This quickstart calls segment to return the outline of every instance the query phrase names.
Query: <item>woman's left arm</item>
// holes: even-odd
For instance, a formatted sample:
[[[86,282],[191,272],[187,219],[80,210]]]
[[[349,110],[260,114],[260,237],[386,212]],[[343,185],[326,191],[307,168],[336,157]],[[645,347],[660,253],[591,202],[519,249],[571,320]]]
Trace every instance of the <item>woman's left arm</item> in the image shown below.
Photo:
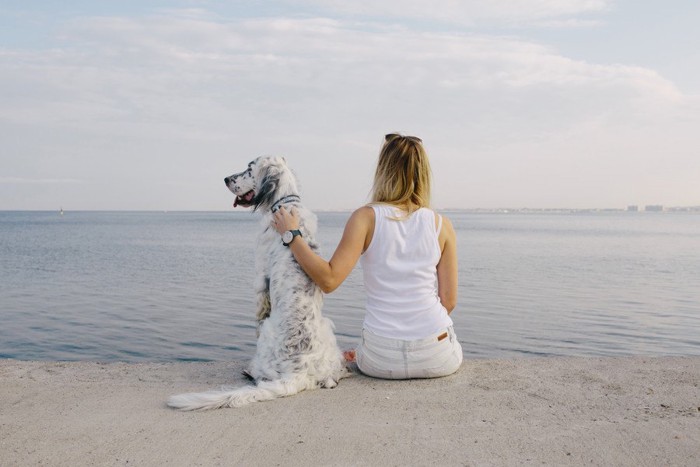
[[[348,276],[357,262],[363,251],[373,218],[373,209],[364,206],[353,213],[347,223],[341,240],[330,261],[325,260],[313,251],[302,236],[295,237],[289,246],[296,260],[311,279],[326,293],[334,291]],[[299,218],[295,208],[289,211],[282,207],[273,216],[273,227],[281,234],[288,230],[298,229],[299,224]]]
[[[438,286],[438,295],[442,304],[450,315],[457,303],[458,287],[458,264],[457,255],[456,234],[452,224],[448,218],[443,215],[443,225],[439,236],[439,240],[442,251],[440,260],[437,266]]]

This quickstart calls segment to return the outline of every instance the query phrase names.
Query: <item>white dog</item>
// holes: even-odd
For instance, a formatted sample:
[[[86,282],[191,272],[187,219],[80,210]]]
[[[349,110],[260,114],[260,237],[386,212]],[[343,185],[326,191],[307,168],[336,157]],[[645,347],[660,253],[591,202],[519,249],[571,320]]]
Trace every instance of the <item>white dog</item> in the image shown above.
[[[318,248],[314,238],[316,230],[316,216],[301,204],[294,175],[282,157],[263,156],[253,160],[245,171],[225,178],[226,185],[236,196],[234,206],[252,207],[263,214],[256,255],[256,277],[258,336],[256,352],[247,373],[257,384],[236,389],[185,394],[169,397],[168,406],[183,410],[200,410],[227,407],[239,407],[255,401],[262,401],[292,395],[304,390],[335,387],[340,379],[349,375],[343,355],[337,345],[332,322],[321,315],[322,293],[319,288],[304,272],[294,258],[289,248],[282,243],[280,236],[270,225],[272,213],[282,205],[294,205],[299,213],[301,234],[314,251]]]

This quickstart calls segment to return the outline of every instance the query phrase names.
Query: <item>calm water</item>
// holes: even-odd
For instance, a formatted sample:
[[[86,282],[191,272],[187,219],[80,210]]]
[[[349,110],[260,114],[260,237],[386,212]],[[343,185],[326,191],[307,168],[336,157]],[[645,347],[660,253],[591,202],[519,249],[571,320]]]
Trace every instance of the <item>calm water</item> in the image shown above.
[[[255,345],[253,278],[253,250],[258,224],[258,215],[238,211],[202,213],[96,212],[0,212],[0,358],[34,359],[154,361],[250,359]],[[700,215],[676,213],[484,214],[448,212],[458,232],[460,267],[459,305],[452,315],[466,357],[499,357],[529,355],[700,355]],[[359,266],[338,291],[326,297],[324,313],[334,320],[341,347],[352,347],[361,329],[364,297]],[[325,257],[329,257],[338,241],[349,213],[319,213],[319,236]]]

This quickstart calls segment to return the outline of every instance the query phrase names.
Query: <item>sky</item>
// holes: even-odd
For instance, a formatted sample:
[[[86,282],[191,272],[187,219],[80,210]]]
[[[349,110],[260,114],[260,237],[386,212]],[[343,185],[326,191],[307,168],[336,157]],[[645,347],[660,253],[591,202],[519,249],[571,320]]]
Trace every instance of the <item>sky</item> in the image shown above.
[[[367,202],[378,153],[385,133],[398,132],[422,137],[433,168],[433,206],[437,208],[623,208],[630,205],[700,206],[700,7],[698,0],[504,0],[478,1],[356,0],[256,1],[158,0],[0,1],[0,210],[232,210],[233,197],[224,186],[223,177],[244,169],[257,155],[284,155],[298,177],[305,205],[318,210],[350,210]]]

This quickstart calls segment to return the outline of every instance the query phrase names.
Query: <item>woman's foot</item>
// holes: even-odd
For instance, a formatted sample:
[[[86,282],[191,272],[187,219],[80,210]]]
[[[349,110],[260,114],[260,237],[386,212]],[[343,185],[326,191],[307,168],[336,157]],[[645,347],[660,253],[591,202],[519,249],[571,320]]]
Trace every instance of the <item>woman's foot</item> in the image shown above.
[[[351,350],[346,350],[342,352],[343,357],[345,358],[346,362],[350,363],[355,362],[356,357],[356,353],[354,349],[349,349]]]

